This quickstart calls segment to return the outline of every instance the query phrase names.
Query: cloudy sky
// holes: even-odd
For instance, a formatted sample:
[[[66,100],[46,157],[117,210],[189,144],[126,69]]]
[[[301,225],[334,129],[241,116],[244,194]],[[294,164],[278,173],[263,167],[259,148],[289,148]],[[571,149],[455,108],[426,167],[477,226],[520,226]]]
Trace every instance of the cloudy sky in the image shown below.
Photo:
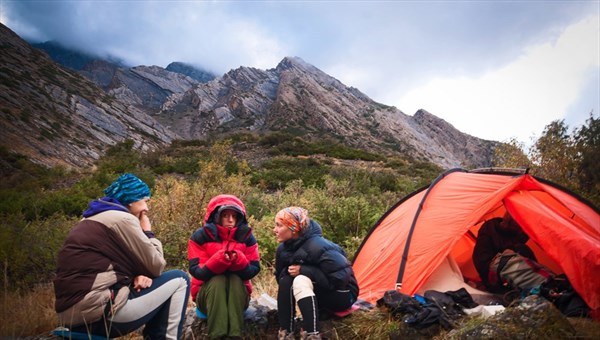
[[[274,68],[285,56],[298,56],[349,86],[354,86],[378,102],[396,107],[410,116],[422,108],[447,121],[462,131],[481,138],[504,141],[514,137],[528,146],[552,120],[563,119],[571,128],[582,126],[592,110],[596,118],[600,111],[600,0],[576,1],[510,1],[506,0],[454,1],[208,1],[60,0],[54,1],[0,0],[0,21],[25,39],[36,42],[55,40],[67,46],[102,55],[117,56],[130,65],[155,65],[166,67],[171,61],[183,61],[209,70],[219,75],[242,65],[265,69]]]

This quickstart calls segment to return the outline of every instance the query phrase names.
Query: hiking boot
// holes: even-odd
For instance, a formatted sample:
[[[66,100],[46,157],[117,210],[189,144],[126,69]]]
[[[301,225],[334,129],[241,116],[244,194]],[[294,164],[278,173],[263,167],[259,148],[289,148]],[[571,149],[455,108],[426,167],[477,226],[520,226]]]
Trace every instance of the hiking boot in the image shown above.
[[[303,340],[321,340],[321,336],[318,332],[310,333],[305,332],[307,331],[302,331],[300,332],[301,338]]]
[[[291,332],[286,331],[288,330],[279,330],[278,333],[278,340],[295,340],[294,334]]]

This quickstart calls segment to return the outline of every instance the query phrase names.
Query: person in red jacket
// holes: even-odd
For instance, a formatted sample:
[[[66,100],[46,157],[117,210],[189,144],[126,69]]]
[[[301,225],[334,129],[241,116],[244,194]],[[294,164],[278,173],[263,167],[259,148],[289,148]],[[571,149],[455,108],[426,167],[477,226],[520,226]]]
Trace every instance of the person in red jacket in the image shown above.
[[[242,337],[244,311],[248,306],[252,290],[251,279],[259,273],[260,268],[258,244],[248,224],[245,206],[240,199],[232,195],[218,195],[210,200],[204,220],[205,224],[193,233],[188,243],[188,249],[189,271],[192,276],[192,283],[191,294],[199,310],[207,316],[208,333],[211,338],[230,337]]]

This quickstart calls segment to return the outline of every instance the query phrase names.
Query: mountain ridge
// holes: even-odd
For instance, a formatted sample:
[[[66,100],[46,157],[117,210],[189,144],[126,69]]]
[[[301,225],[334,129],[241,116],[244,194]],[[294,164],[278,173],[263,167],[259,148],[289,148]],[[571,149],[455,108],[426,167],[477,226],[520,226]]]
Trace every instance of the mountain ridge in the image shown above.
[[[452,125],[422,109],[410,117],[395,107],[377,103],[359,90],[348,86],[298,57],[285,57],[273,68],[265,70],[241,66],[222,75],[205,78],[203,82],[188,75],[197,70],[183,63],[171,63],[166,69],[158,66],[123,67],[105,60],[93,59],[74,71],[55,64],[44,53],[40,53],[3,25],[2,30],[2,58],[5,64],[18,68],[19,61],[14,54],[20,50],[39,59],[22,64],[23,72],[0,72],[4,82],[28,83],[35,79],[43,83],[54,82],[55,88],[48,95],[45,88],[33,87],[38,96],[46,99],[37,105],[60,109],[61,117],[54,118],[40,113],[54,110],[28,109],[38,114],[28,122],[42,126],[45,118],[51,124],[74,133],[67,136],[61,136],[61,131],[50,130],[52,136],[63,145],[78,145],[89,144],[78,132],[91,129],[92,141],[96,141],[98,147],[82,146],[75,148],[63,147],[69,161],[48,160],[43,154],[53,153],[59,156],[61,147],[54,151],[40,143],[30,146],[25,155],[42,164],[68,164],[75,167],[88,165],[98,158],[104,148],[126,138],[131,133],[137,149],[148,150],[168,144],[175,139],[210,139],[244,131],[262,134],[281,130],[308,139],[331,138],[349,146],[387,155],[402,154],[421,160],[430,161],[443,167],[480,167],[489,165],[493,148],[498,142],[483,140],[458,131]],[[10,136],[2,136],[2,144],[10,150],[19,151],[23,149],[6,142],[26,138],[25,131],[43,141],[44,133],[40,127],[18,130],[6,122],[22,120],[16,112],[20,106],[27,106],[14,98],[25,98],[20,92],[23,86],[5,86],[12,95],[0,97],[4,125],[12,128]],[[75,118],[70,129],[59,124]],[[120,129],[114,129],[118,124],[105,124],[115,118],[121,125]],[[78,108],[82,106],[94,114],[84,115]],[[36,65],[42,65],[50,71],[41,72]],[[78,165],[77,158],[90,158]],[[116,138],[107,137],[107,132],[116,133]],[[123,127],[125,119],[129,128]],[[62,76],[52,77],[53,72]],[[146,124],[134,124],[138,120]],[[79,124],[88,125],[82,129]]]
[[[185,138],[196,139],[206,138],[211,132],[248,131],[261,133],[282,130],[312,138],[328,135],[350,146],[382,153],[405,153],[417,159],[430,160],[444,167],[466,166],[471,167],[487,166],[495,144],[460,132],[450,124],[425,111],[413,118],[394,107],[375,102],[357,89],[349,87],[298,57],[285,57],[275,68],[264,70],[241,66],[209,82],[197,85],[185,92],[173,93],[154,116],[158,120]],[[445,133],[441,135],[436,132],[444,129]]]
[[[32,47],[4,25],[0,25],[0,59],[2,63],[0,70],[0,145],[7,150],[17,153],[45,166],[64,166],[70,168],[90,167],[103,154],[107,147],[128,139],[133,141],[136,149],[144,152],[157,149],[180,137],[135,107],[119,101],[106,94],[95,84],[74,71],[60,66],[50,59],[48,55]]]

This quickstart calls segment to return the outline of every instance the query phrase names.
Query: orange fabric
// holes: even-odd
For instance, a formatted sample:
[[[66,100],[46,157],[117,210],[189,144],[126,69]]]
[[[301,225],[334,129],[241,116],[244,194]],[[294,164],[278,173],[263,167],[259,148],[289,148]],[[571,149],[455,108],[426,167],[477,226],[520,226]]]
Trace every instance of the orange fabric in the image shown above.
[[[479,227],[485,220],[502,215],[507,208],[516,220],[530,236],[538,252],[543,248],[543,253],[536,254],[541,263],[566,274],[575,288],[592,309],[600,309],[600,216],[597,211],[584,204],[568,193],[538,181],[530,175],[513,176],[462,172],[450,172],[430,188],[426,198],[427,190],[421,191],[388,211],[365,239],[354,260],[353,267],[361,292],[359,298],[374,303],[386,290],[394,290],[411,224],[416,221],[406,260],[400,291],[411,296],[424,284],[432,273],[449,254],[454,258],[467,278],[479,278],[470,259]],[[417,217],[417,212],[420,205],[422,209]]]

